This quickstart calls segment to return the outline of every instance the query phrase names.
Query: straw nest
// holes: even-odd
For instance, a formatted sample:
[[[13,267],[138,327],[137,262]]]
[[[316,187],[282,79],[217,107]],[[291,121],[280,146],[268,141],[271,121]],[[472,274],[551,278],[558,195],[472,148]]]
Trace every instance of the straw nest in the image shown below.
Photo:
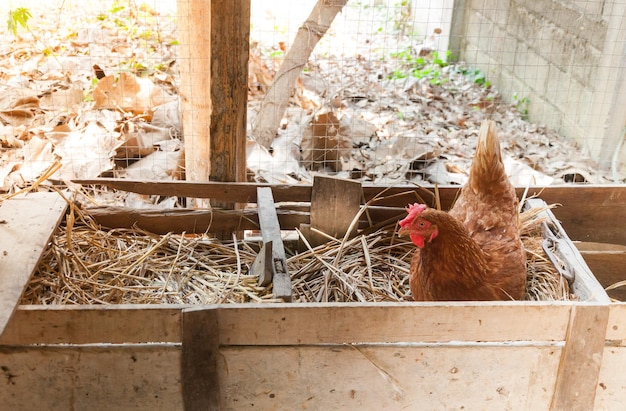
[[[55,233],[22,300],[22,304],[199,304],[265,302],[277,302],[270,287],[257,286],[257,278],[247,273],[258,251],[258,242],[236,240],[218,241],[203,235],[157,235],[138,229],[101,230],[85,212],[72,203],[68,216]],[[301,253],[289,252],[288,264],[293,286],[293,300],[299,302],[361,302],[406,301],[409,289],[408,282],[409,264],[415,246],[397,237],[395,223],[371,232],[365,232],[347,241],[333,241]],[[566,300],[571,298],[567,281],[558,274],[542,248],[541,222],[537,215],[539,209],[520,213],[520,223],[528,258],[527,300]]]

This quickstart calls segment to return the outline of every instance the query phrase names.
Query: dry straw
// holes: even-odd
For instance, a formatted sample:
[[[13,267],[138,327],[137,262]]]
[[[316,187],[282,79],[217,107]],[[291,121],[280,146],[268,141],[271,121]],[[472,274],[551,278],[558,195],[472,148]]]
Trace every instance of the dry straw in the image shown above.
[[[219,241],[204,235],[154,234],[137,228],[104,230],[97,226],[87,213],[71,202],[69,215],[55,233],[23,298],[22,304],[204,304],[258,302],[274,302],[271,287],[258,287],[256,277],[248,275],[248,270],[256,255],[259,243],[239,240]],[[293,286],[293,300],[299,302],[360,302],[403,301],[407,300],[409,264],[415,246],[396,235],[396,223],[392,223],[371,231],[365,231],[353,238],[331,239],[325,244],[300,253],[291,253],[288,264]],[[520,225],[528,258],[528,283],[526,300],[566,300],[570,298],[568,283],[557,273],[542,249],[540,210],[535,209],[520,213]],[[298,232],[301,241],[307,244],[305,238]]]

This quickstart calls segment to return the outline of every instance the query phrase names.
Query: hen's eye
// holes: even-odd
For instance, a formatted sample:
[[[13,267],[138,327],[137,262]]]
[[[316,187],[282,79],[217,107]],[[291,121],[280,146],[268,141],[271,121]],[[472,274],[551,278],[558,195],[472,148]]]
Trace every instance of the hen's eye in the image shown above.
[[[418,223],[418,227],[425,227],[425,222],[421,221],[419,222]]]

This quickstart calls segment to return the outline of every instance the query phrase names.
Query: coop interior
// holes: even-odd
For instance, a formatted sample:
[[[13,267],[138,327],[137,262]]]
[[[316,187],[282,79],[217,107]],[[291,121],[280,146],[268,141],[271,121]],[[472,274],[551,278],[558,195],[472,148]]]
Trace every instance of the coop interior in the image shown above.
[[[485,124],[494,124],[505,173],[519,202],[516,216],[526,264],[526,284],[521,303],[503,301],[494,309],[531,307],[545,317],[566,318],[563,334],[580,336],[587,318],[570,307],[603,307],[599,324],[621,336],[621,307],[609,318],[608,307],[620,307],[626,296],[626,146],[626,6],[617,0],[556,1],[298,0],[168,0],[60,1],[14,0],[0,4],[0,37],[0,246],[0,348],[22,344],[17,321],[28,315],[90,307],[137,309],[144,315],[214,307],[269,307],[259,315],[241,308],[243,315],[280,316],[272,307],[340,307],[364,309],[416,307],[410,285],[415,242],[399,233],[409,205],[417,202],[447,212],[468,182]],[[559,370],[552,398],[532,397],[524,405],[550,403],[553,410],[581,403],[568,385],[581,371],[593,374],[583,404],[612,408],[626,393],[596,387],[607,371],[596,363]],[[565,348],[560,361],[576,361],[605,347],[605,328],[588,349]],[[237,395],[238,381],[222,384],[222,409],[242,409]],[[182,393],[187,408],[221,400],[202,394],[202,383]],[[393,382],[391,405],[408,401]],[[189,315],[200,324],[213,326],[216,318]],[[231,345],[226,329],[220,325],[221,340],[210,344]],[[347,351],[374,364],[366,351]],[[184,352],[187,328],[179,323],[180,335]],[[299,338],[284,337],[283,344],[303,344]],[[232,352],[226,355],[233,364],[244,361]],[[215,383],[217,377],[210,372],[199,376]],[[8,384],[16,377],[2,366]],[[273,406],[265,397],[260,408]]]

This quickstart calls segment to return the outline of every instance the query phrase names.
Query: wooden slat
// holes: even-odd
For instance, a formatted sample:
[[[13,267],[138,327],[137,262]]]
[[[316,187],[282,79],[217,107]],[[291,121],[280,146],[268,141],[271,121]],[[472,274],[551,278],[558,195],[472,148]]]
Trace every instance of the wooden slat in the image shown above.
[[[626,280],[626,246],[622,245],[582,242],[574,244],[591,270],[600,283],[605,288],[612,285]],[[621,301],[626,301],[626,284],[615,289],[607,290],[607,294],[612,298]]]
[[[181,374],[184,408],[190,410],[220,411],[220,385],[218,377],[218,350],[219,332],[217,311],[213,309],[188,309],[183,311]]]
[[[169,342],[174,343],[181,343],[181,310],[183,306],[169,305],[119,305],[67,306],[63,305],[51,306],[34,306],[19,306],[0,339],[0,345],[62,344],[137,343]]]
[[[228,347],[221,350],[223,365],[221,372],[223,407],[225,411],[246,409],[273,410],[542,410],[548,410],[561,348],[548,345],[538,346],[529,341],[518,345],[476,345],[451,344],[443,346],[433,345],[360,346],[347,344],[326,346]]]
[[[248,209],[244,210],[198,210],[176,209],[164,211],[160,210],[150,210],[132,209],[120,207],[98,207],[88,209],[89,213],[99,225],[108,228],[129,228],[136,226],[156,234],[165,234],[169,232],[180,233],[184,232],[189,233],[220,232],[230,230],[231,232],[249,229],[259,229],[257,210]],[[309,213],[278,209],[277,214],[281,227],[296,227],[300,224],[309,222]]]
[[[103,185],[114,189],[148,195],[156,195],[181,197],[214,198],[224,201],[242,203],[255,203],[257,199],[257,187],[271,187],[273,192],[275,201],[280,202],[290,201],[297,202],[310,202],[312,185],[276,185],[256,183],[197,182],[179,181],[164,182],[160,181],[139,181],[135,180],[99,178],[97,179],[83,179],[73,180],[76,184],[89,185]]]
[[[357,214],[360,208],[361,198],[361,184],[355,181],[341,179],[323,176],[315,176],[314,181],[312,194],[310,211],[311,215],[311,228],[317,229],[335,238],[343,238]]]
[[[180,346],[157,344],[148,345],[102,346],[60,346],[0,347],[0,378],[2,385],[0,400],[2,410],[126,410],[178,411],[183,409],[180,381]],[[128,324],[120,324],[121,329]]]
[[[609,313],[609,304],[598,304],[596,305],[574,305],[571,314],[571,318],[567,333],[566,343],[562,354],[557,377],[554,395],[550,409],[555,410],[585,411],[593,409],[605,342],[605,336]]]
[[[538,195],[549,204],[561,204],[553,212],[561,222],[570,237],[575,240],[626,245],[626,231],[622,229],[626,224],[626,185],[565,185],[563,186],[529,187],[529,195]],[[178,182],[145,182],[115,179],[91,179],[74,181],[81,184],[105,185],[116,189],[146,194],[154,194],[186,197],[193,196],[200,198],[218,198],[222,200],[242,203],[249,202],[256,202],[256,188],[260,186],[272,188],[275,202],[310,202],[312,185],[300,185],[296,186],[240,183],[200,183]],[[373,205],[396,207],[404,207],[409,203],[418,201],[416,193],[431,206],[435,205],[433,191],[433,187],[418,188],[413,186],[395,186],[363,185],[364,198],[367,202],[378,195],[382,198]],[[443,210],[449,209],[458,193],[459,187],[455,186],[437,188]],[[524,193],[525,188],[517,188],[518,197]]]
[[[615,341],[622,341],[626,346],[626,303],[614,303],[610,305],[609,319],[606,332],[606,340]]]
[[[226,345],[287,345],[340,343],[393,342],[502,341],[532,340],[537,341],[564,341],[572,303],[530,303],[526,302],[486,303],[452,303],[408,303],[404,304],[384,303],[316,304],[312,303],[259,305],[231,305],[220,308],[220,343]]]
[[[626,386],[624,383],[624,371],[626,368],[626,346],[615,346],[611,345],[605,347],[602,359],[602,364],[598,381],[594,406],[593,410],[599,410],[604,411],[608,410],[613,411],[622,411],[626,402]]]
[[[64,216],[67,204],[61,196],[56,193],[35,192],[22,194],[0,203],[0,334],[1,336],[22,296],[25,287],[29,281],[52,234]]]

